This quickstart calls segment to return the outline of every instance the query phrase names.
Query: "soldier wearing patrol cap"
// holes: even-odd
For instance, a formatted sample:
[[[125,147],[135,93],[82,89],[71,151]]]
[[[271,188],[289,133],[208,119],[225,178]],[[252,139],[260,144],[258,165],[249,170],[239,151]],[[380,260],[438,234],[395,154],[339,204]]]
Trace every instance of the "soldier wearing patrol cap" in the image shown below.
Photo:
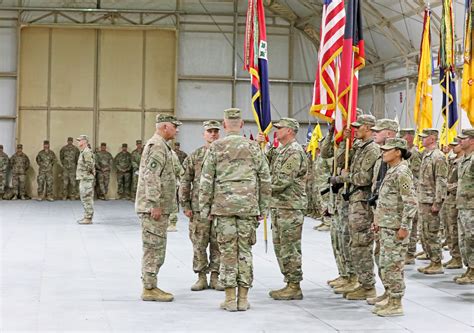
[[[458,184],[456,196],[456,206],[458,210],[458,218],[459,236],[461,255],[464,263],[468,269],[460,276],[454,278],[455,282],[459,284],[474,284],[474,235],[473,231],[474,211],[474,129],[463,129],[461,134],[458,135],[459,142],[464,152],[464,156],[459,165],[458,170]]]
[[[97,182],[96,186],[98,199],[107,200],[108,186],[109,188],[110,175],[113,165],[113,158],[111,154],[107,149],[107,144],[103,141],[100,146],[100,150],[95,153],[95,165],[97,176]]]
[[[121,151],[115,156],[114,161],[114,165],[116,169],[118,199],[129,199],[130,196],[131,182],[132,158],[131,155],[128,151],[128,145],[123,142]]]
[[[94,194],[95,166],[94,154],[89,146],[89,137],[86,135],[80,135],[77,139],[79,148],[81,152],[78,161],[76,173],[76,179],[79,180],[79,188],[80,198],[84,208],[84,217],[76,222],[80,224],[92,224],[92,220],[94,212],[93,204]]]
[[[131,199],[135,200],[137,188],[138,180],[138,173],[141,157],[143,150],[142,140],[136,140],[136,149],[132,151],[131,155],[132,171],[132,178]]]
[[[247,296],[253,281],[253,263],[251,247],[256,243],[256,228],[258,224],[259,216],[266,214],[271,196],[271,179],[268,164],[258,144],[242,136],[240,130],[244,127],[240,109],[231,108],[224,111],[224,128],[227,135],[224,139],[217,140],[210,145],[203,164],[199,188],[199,201],[201,218],[212,220],[216,228],[218,244],[221,255],[220,274],[220,280],[225,288],[225,301],[221,304],[221,308],[230,311],[245,311],[250,307]],[[236,300],[236,287],[238,287],[238,300]]]
[[[173,115],[160,114],[156,115],[156,130],[154,134],[147,142],[143,151],[139,169],[139,175],[135,205],[135,210],[141,220],[143,253],[142,264],[142,280],[143,286],[142,301],[161,301],[168,302],[173,300],[173,295],[158,288],[158,273],[165,260],[168,221],[170,213],[177,213],[176,186],[176,176],[173,163],[172,149],[167,142],[175,138],[181,123]]]
[[[438,148],[438,130],[433,128],[426,128],[419,135],[425,148],[425,150],[420,168],[419,179],[419,185],[417,189],[418,203],[418,220],[421,224],[422,237],[426,247],[426,253],[431,262],[428,266],[418,268],[418,271],[425,274],[443,274],[443,268],[441,262],[441,243],[439,233],[441,225],[439,213],[446,196],[446,181],[448,170],[446,159],[444,155]]]
[[[218,246],[214,224],[210,223],[207,218],[201,218],[199,204],[199,185],[203,161],[206,153],[210,145],[220,137],[219,133],[221,125],[219,121],[213,120],[208,120],[203,123],[204,132],[203,133],[205,144],[190,154],[184,161],[184,173],[181,179],[179,191],[180,203],[184,210],[184,214],[190,219],[189,226],[189,236],[193,245],[193,271],[198,274],[198,280],[192,285],[191,290],[196,291],[202,290],[208,288],[219,290],[225,290],[218,280],[220,261],[220,254]],[[207,283],[207,273],[211,272],[209,284]],[[209,255],[206,253],[209,246]]]
[[[68,136],[67,140],[67,144],[61,148],[60,153],[60,159],[63,169],[63,200],[66,200],[68,198],[73,199],[77,199],[77,189],[76,172],[77,164],[80,153],[79,149],[73,144],[73,138]]]
[[[50,144],[48,140],[43,141],[43,150],[40,151],[36,157],[36,161],[39,167],[37,179],[38,189],[38,199],[39,201],[43,200],[43,194],[45,194],[45,198],[49,201],[53,201],[53,170],[54,164],[58,161],[54,152],[50,150]]]
[[[5,192],[5,188],[7,183],[7,172],[9,165],[9,158],[7,154],[3,152],[3,145],[0,145],[0,200],[2,200]]]
[[[13,198],[11,199],[14,200],[20,198],[23,200],[27,200],[26,189],[26,173],[30,166],[30,161],[27,155],[23,153],[23,144],[17,144],[17,148],[15,153],[10,159],[10,163],[12,175]]]

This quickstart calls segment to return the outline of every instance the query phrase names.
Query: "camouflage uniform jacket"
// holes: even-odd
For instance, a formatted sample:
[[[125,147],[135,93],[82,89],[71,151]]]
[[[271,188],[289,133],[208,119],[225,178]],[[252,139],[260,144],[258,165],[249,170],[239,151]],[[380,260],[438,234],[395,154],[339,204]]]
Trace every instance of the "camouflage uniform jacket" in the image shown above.
[[[422,158],[422,154],[416,146],[413,146],[410,150],[411,154],[410,158],[408,160],[409,166],[414,178],[414,182],[415,188],[416,190],[419,181],[418,179],[419,175],[419,171],[421,166]]]
[[[22,152],[21,154],[17,152],[10,158],[10,162],[11,168],[13,174],[22,175],[26,174],[27,171],[30,166],[30,162],[28,156]]]
[[[446,197],[446,181],[448,170],[446,159],[443,153],[439,149],[435,149],[432,151],[428,151],[424,154],[420,168],[419,177],[419,185],[417,189],[419,203],[431,204],[436,203],[439,208]]]
[[[463,158],[462,156],[458,158],[455,154],[454,156],[449,159],[448,163],[449,163],[448,167],[447,184],[447,194],[445,202],[451,204],[455,204],[456,202],[456,195],[458,183],[458,167]]]
[[[188,155],[183,151],[181,150],[174,150],[174,151],[176,154],[178,158],[181,165],[185,162],[184,161]]]
[[[189,155],[185,160],[183,164],[184,168],[184,174],[181,181],[180,190],[180,201],[182,206],[184,210],[191,210],[194,212],[199,212],[199,185],[204,158],[207,150],[207,146],[202,146]]]
[[[177,181],[177,185],[179,188],[179,182],[184,173],[184,170],[182,165],[176,152],[172,150],[173,169],[174,169],[175,175]]]
[[[95,166],[94,155],[92,151],[89,147],[85,147],[80,154],[78,161],[76,173],[76,180],[95,180]]]
[[[458,209],[474,209],[474,154],[472,151],[470,154],[465,156],[460,162],[458,169],[458,184],[456,198],[456,205]]]
[[[9,164],[9,158],[7,154],[3,152],[1,152],[0,155],[0,173],[2,174],[6,174]]]
[[[80,153],[79,149],[75,146],[71,144],[70,144],[63,146],[60,151],[60,160],[62,165],[64,169],[68,170],[75,171]]]
[[[411,230],[412,221],[417,211],[417,203],[412,174],[407,161],[401,161],[399,164],[388,169],[379,190],[379,198],[377,203],[377,207],[375,211],[375,220],[378,226],[397,230],[401,228]]]
[[[137,192],[135,206],[135,210],[138,214],[143,213],[150,213],[151,208],[161,208],[162,214],[167,215],[173,213],[177,213],[176,189],[177,183],[174,166],[172,151],[165,140],[159,134],[154,134],[148,141],[145,146],[143,151],[139,169],[139,177],[137,187]]]
[[[36,161],[39,167],[39,173],[49,173],[53,171],[53,167],[57,160],[54,152],[50,150],[46,151],[45,150],[41,150],[36,157]]]
[[[349,191],[350,192],[356,191],[350,196],[350,202],[367,201],[370,195],[374,171],[374,166],[377,160],[380,156],[380,147],[371,138],[368,141],[356,143],[352,149],[354,152],[350,164],[350,172],[347,177],[337,176],[339,182],[347,182],[350,184]]]
[[[143,150],[140,150],[136,149],[132,151],[131,155],[131,159],[132,169],[135,171],[139,170],[140,162]]]
[[[271,183],[272,198],[270,208],[296,209],[301,210],[306,209],[308,203],[306,191],[306,176],[308,172],[308,159],[300,144],[295,139],[284,146],[279,147],[272,166],[271,173],[272,176]]]
[[[107,151],[99,151],[95,153],[95,168],[100,171],[103,172],[110,172],[112,168],[113,162],[113,158],[111,154]]]
[[[122,151],[118,153],[114,159],[114,165],[118,172],[126,173],[131,171],[132,167],[132,162],[131,153]]]
[[[320,192],[325,189],[329,188],[328,178],[332,176],[333,164],[333,158],[323,158],[321,154],[317,156],[313,162],[313,179],[314,183],[313,187],[314,191],[318,191]]]
[[[226,137],[213,142],[206,153],[202,169],[199,190],[199,201],[201,217],[206,219],[209,214],[227,216],[258,216],[266,213],[271,199],[271,180],[269,168],[265,158],[257,143],[241,136],[238,132],[232,132]]]

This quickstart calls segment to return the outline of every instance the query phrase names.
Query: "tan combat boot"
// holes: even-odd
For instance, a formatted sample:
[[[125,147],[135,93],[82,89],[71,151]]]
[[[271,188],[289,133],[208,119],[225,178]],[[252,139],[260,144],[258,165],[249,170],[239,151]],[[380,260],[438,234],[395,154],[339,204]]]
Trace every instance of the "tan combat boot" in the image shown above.
[[[250,304],[248,301],[248,294],[249,288],[247,288],[239,286],[238,289],[238,294],[237,307],[238,311],[245,311],[249,309],[250,308]]]
[[[220,304],[220,308],[225,310],[227,311],[234,312],[238,310],[237,306],[236,295],[236,290],[235,286],[230,288],[225,288],[225,300],[224,302]]]
[[[343,277],[342,276],[338,276],[338,277],[333,279],[327,280],[327,284],[330,285],[330,284],[339,280]]]
[[[284,291],[289,288],[289,283],[287,283],[286,286],[280,289],[276,290],[272,290],[269,292],[269,296],[273,298],[273,296]]]
[[[77,221],[78,224],[91,224],[93,223],[91,218],[84,218],[82,219]]]
[[[363,287],[364,286],[361,286],[354,291],[344,294],[344,297],[348,300],[365,300],[368,298],[375,298],[376,296],[376,288],[372,287],[368,289]]]
[[[387,297],[381,301],[377,303],[375,303],[375,305],[372,311],[372,313],[376,314],[376,312],[388,306],[390,297]]]
[[[219,273],[217,272],[211,272],[210,281],[209,287],[218,291],[224,291],[224,287],[223,286],[220,282],[218,276],[219,278]]]
[[[443,263],[443,266],[447,269],[458,269],[463,267],[463,266],[461,258],[457,257],[458,258],[452,258],[445,266]]]
[[[375,311],[375,313],[379,316],[385,317],[402,316],[404,315],[401,300],[401,298],[394,298],[390,297],[389,301],[387,306]]]
[[[200,291],[208,288],[207,277],[205,272],[199,272],[198,276],[198,280],[191,286],[191,290],[194,291]]]
[[[455,258],[451,258],[450,260],[442,264],[443,267],[445,267],[450,264],[453,260]]]
[[[468,267],[464,273],[460,275],[454,277],[453,280],[455,282],[459,279],[464,277],[468,274],[471,269]]]
[[[171,302],[174,298],[174,296],[170,293],[168,293],[158,288],[148,289],[143,288],[143,291],[142,296],[142,300],[145,301],[150,301],[167,302]]]
[[[359,284],[357,275],[351,275],[348,283],[343,285],[339,287],[335,287],[334,289],[334,293],[338,294],[342,294],[354,291],[355,290],[359,287],[360,284]]]
[[[367,298],[367,303],[370,305],[374,305],[381,302],[389,297],[388,293],[386,289],[383,294],[375,297],[373,298]]]
[[[474,269],[472,268],[468,268],[468,269],[464,276],[458,278],[454,281],[458,284],[464,285],[469,284],[474,284]]]
[[[405,262],[404,260],[405,265],[411,265],[415,264],[415,257],[416,256],[407,254],[405,257]]]
[[[440,261],[436,263],[432,262],[430,266],[423,271],[424,274],[431,275],[440,274],[444,274],[443,268]]]
[[[285,290],[280,291],[282,292],[277,292],[273,293],[272,298],[276,300],[299,300],[303,299],[303,295],[302,291],[300,287],[300,283],[292,283],[290,282]]]
[[[334,288],[345,284],[348,282],[349,278],[348,276],[339,276],[338,278],[331,280],[327,281],[328,285],[332,288]]]
[[[429,260],[429,258],[427,254],[423,251],[418,255],[417,254],[416,259],[419,260]]]
[[[426,266],[422,267],[420,267],[416,270],[418,270],[418,272],[423,273],[432,266],[432,265],[431,261],[430,264]]]

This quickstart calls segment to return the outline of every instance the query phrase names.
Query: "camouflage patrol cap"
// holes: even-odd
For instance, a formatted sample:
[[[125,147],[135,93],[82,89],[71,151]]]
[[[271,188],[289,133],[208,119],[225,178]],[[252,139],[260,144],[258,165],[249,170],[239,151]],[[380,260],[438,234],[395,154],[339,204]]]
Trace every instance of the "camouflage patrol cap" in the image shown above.
[[[181,123],[176,117],[172,115],[162,114],[158,114],[156,117],[156,123],[169,122],[177,126],[178,126],[182,125],[182,121]]]
[[[203,121],[203,126],[205,130],[216,129],[220,130],[221,123],[219,121],[213,120]]]
[[[297,120],[292,118],[284,118],[286,117],[282,118],[276,123],[272,125],[278,129],[281,128],[288,128],[292,129],[296,131],[299,129],[299,124]]]
[[[448,144],[451,146],[455,146],[459,145],[459,141],[455,138],[451,143]]]
[[[433,135],[437,137],[438,137],[439,132],[438,129],[432,128],[426,128],[428,129],[424,129],[419,135],[421,137],[427,137]]]
[[[43,145],[49,145],[50,144],[49,140],[44,140],[43,143]]]
[[[415,135],[415,129],[413,128],[404,128],[399,130],[399,136],[401,137],[407,135]]]
[[[397,132],[398,130],[399,125],[397,121],[390,119],[388,119],[384,118],[386,119],[381,119],[377,120],[375,126],[371,128],[374,131],[378,132],[384,130],[389,130]]]
[[[136,144],[139,145],[137,144],[142,144],[142,140],[136,140]]]
[[[22,149],[23,147],[23,145],[21,144],[17,144],[17,149]]]
[[[127,148],[128,146],[128,144],[127,143],[123,143],[122,146],[122,148]]]
[[[106,146],[106,143],[104,142],[102,142],[100,146],[103,147],[101,146]]]
[[[357,117],[356,121],[351,123],[351,126],[354,127],[359,127],[363,125],[367,125],[371,127],[375,126],[376,120],[376,119],[374,116],[370,115],[366,115],[362,114]]]
[[[397,148],[400,149],[407,150],[407,142],[405,139],[399,138],[389,138],[391,139],[387,139],[385,144],[384,145],[380,147],[380,149],[385,150],[389,150]]]
[[[84,140],[89,141],[89,137],[88,136],[83,134],[84,135],[81,135],[77,138],[75,139],[78,141]]]
[[[461,133],[462,134],[458,134],[458,138],[462,139],[473,138],[474,138],[474,129],[470,128],[472,129],[463,129]]]
[[[240,119],[242,118],[241,111],[240,109],[236,108],[231,108],[224,110],[224,119]]]
[[[73,137],[68,137],[67,140],[68,142],[72,142],[73,141]]]

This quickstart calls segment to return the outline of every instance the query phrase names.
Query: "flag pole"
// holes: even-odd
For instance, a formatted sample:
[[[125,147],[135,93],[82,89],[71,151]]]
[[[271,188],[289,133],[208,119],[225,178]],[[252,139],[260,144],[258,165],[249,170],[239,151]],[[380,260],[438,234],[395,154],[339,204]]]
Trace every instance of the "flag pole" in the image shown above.
[[[450,70],[449,67],[447,71],[446,84],[446,113],[445,132],[446,137],[445,142],[446,148],[448,147],[449,143],[449,121],[450,97],[449,99],[450,93]]]
[[[351,79],[350,86],[349,95],[348,110],[346,124],[346,130],[350,129],[352,116],[352,108],[353,90],[354,68],[354,52],[352,52],[351,63],[351,74],[350,81]],[[345,167],[346,171],[348,169],[349,161],[349,153],[350,137],[346,139],[345,156]],[[347,181],[344,185],[345,190],[347,190]]]
[[[263,214],[263,219],[264,235],[265,253],[269,252],[268,251],[268,241],[267,224],[267,215],[265,214]],[[262,153],[264,153],[265,147],[265,142],[263,142],[262,141],[261,146]]]

